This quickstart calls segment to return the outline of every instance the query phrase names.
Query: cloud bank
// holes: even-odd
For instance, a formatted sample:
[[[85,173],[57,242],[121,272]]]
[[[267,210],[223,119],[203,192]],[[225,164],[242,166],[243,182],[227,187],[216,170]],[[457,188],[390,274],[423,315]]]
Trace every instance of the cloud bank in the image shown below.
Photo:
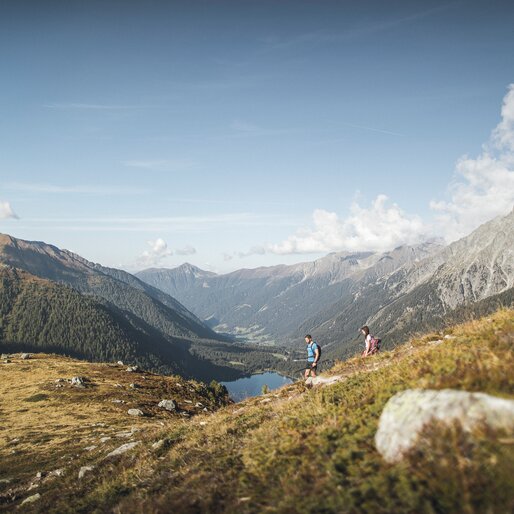
[[[313,212],[311,226],[301,229],[281,242],[264,246],[266,252],[277,254],[295,254],[324,253],[334,251],[386,251],[403,244],[415,244],[434,236],[441,237],[450,242],[465,236],[485,222],[499,215],[505,215],[514,208],[514,84],[511,84],[503,100],[501,120],[476,158],[462,156],[456,163],[455,175],[448,188],[448,200],[433,200],[429,203],[435,218],[427,221],[416,215],[408,214],[384,195],[378,195],[367,207],[354,202],[347,217],[341,218],[337,213],[319,209]],[[239,253],[239,257],[261,253],[251,250]]]
[[[453,241],[466,235],[483,223],[499,215],[506,215],[514,207],[514,84],[511,84],[503,102],[501,113],[502,120],[493,131],[488,142],[483,145],[482,152],[475,158],[464,156],[459,159],[456,166],[456,177],[449,187],[450,200],[446,201],[431,201],[430,206],[436,213],[436,219],[442,234],[448,242]]]

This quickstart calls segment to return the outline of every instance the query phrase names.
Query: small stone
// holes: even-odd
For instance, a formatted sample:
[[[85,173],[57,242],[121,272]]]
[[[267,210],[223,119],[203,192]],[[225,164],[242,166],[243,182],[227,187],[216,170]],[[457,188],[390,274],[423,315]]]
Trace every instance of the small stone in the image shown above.
[[[58,383],[65,382],[65,379],[61,378],[59,378],[55,380],[55,383]]]
[[[117,360],[117,365],[123,366],[124,365],[123,361],[119,360],[118,362]]]
[[[71,384],[76,387],[85,387],[85,379],[81,377],[76,376],[71,379]]]
[[[122,404],[126,402],[125,401],[120,399],[112,399],[111,402],[114,403]]]
[[[7,354],[1,354],[0,358],[3,359],[8,359],[9,357],[9,355]]]
[[[79,479],[82,479],[85,475],[87,473],[93,470],[94,470],[94,466],[82,466],[79,471],[78,476]]]
[[[36,473],[36,479],[39,480],[44,476],[43,472],[40,471]]]
[[[11,481],[11,479],[0,479],[0,484],[9,484]]]
[[[208,422],[203,421],[199,422],[200,427],[201,426],[204,426],[208,424],[206,423]]]
[[[144,416],[144,414],[142,410],[133,408],[127,411],[128,414],[132,416]]]
[[[165,410],[170,411],[175,411],[176,409],[176,405],[174,401],[172,400],[163,400],[159,402],[158,407],[164,408]]]
[[[31,355],[28,353],[22,353],[20,357],[23,361],[24,360],[30,359]]]
[[[10,359],[6,359],[5,358],[4,363],[8,364],[6,363],[11,363],[11,360]]]
[[[41,498],[41,495],[38,493],[35,494],[30,496],[24,499],[22,503],[20,504],[22,505],[35,502]]]
[[[132,383],[128,386],[131,388],[136,389],[141,387],[139,385],[135,383]]]
[[[132,449],[139,444],[139,441],[135,442],[132,442],[124,444],[119,447],[111,452],[106,456],[107,458],[117,456],[122,454]]]
[[[262,400],[261,399],[260,403],[267,403],[271,402],[271,399],[270,398],[266,398]]]
[[[139,371],[139,367],[136,365],[132,366],[127,367],[126,371],[129,372],[135,372]]]
[[[92,445],[84,448],[85,451],[89,451],[89,452],[94,450],[98,447],[96,445]]]
[[[103,443],[104,443],[112,438],[108,436],[100,438],[100,442]]]
[[[447,333],[444,337],[445,340],[455,339],[456,337],[456,336],[448,334]]]
[[[195,407],[200,408],[204,407],[202,406],[204,405],[200,402],[197,402],[195,405]]]
[[[152,449],[156,450],[161,449],[164,445],[165,442],[164,439],[162,439],[152,444]]]
[[[48,475],[48,477],[59,477],[64,476],[65,472],[65,470],[61,468],[49,472]]]
[[[194,403],[190,400],[184,400],[185,403],[191,404]]]

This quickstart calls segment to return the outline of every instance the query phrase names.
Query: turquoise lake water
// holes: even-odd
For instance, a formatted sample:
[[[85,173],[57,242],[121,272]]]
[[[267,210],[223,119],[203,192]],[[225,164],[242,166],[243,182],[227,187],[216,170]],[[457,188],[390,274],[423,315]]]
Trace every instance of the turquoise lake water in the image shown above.
[[[261,395],[263,385],[267,385],[270,390],[273,390],[284,385],[292,383],[292,379],[274,372],[268,372],[260,374],[256,374],[249,377],[244,377],[236,380],[227,382],[221,382],[227,389],[232,399],[237,402],[249,397]]]

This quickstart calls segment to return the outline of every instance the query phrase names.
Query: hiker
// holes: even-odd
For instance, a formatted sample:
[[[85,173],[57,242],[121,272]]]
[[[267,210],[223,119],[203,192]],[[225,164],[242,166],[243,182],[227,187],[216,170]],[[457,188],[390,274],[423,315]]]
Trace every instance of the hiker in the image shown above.
[[[380,349],[381,340],[372,336],[368,326],[364,326],[359,330],[365,337],[365,349],[363,353],[362,352],[362,357],[366,357],[370,355],[377,353]]]
[[[308,354],[306,367],[305,372],[305,381],[310,377],[308,376],[316,377],[316,371],[320,356],[321,352],[319,345],[313,341],[311,334],[307,334],[305,337],[305,341],[307,345],[307,354]]]

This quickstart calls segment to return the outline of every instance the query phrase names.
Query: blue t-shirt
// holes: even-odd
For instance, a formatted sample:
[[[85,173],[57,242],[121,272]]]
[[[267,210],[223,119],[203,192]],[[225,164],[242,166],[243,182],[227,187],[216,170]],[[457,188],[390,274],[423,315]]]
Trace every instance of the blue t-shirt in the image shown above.
[[[307,345],[308,361],[309,362],[314,362],[315,360],[315,352],[318,347],[317,343],[313,341]]]

